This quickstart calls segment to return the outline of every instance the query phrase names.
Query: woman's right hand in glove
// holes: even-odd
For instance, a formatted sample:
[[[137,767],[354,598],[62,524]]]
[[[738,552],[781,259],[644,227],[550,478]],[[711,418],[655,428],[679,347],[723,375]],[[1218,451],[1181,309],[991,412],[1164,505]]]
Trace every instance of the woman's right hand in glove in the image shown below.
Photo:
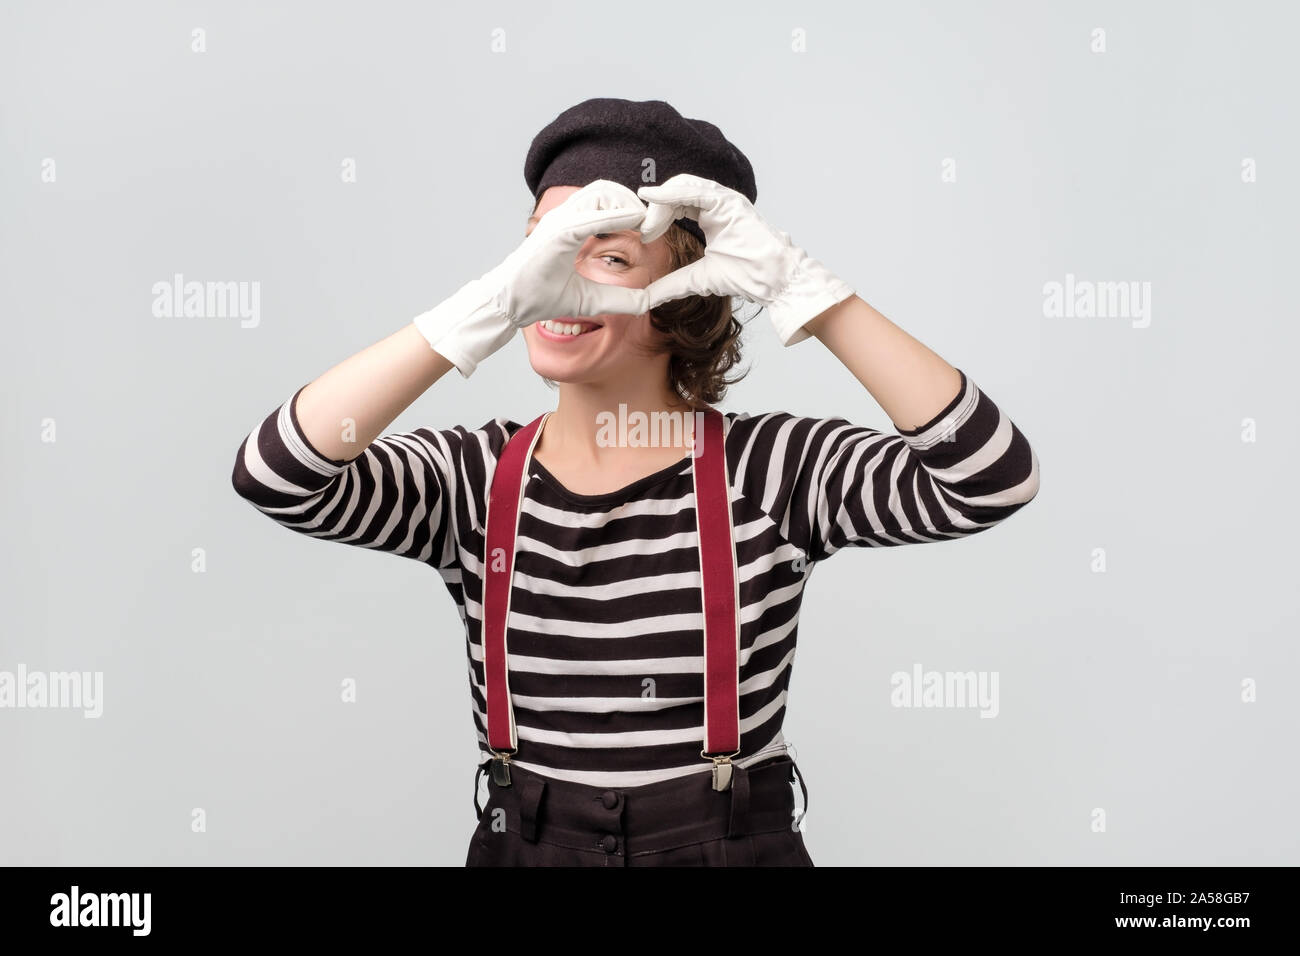
[[[482,360],[505,345],[521,328],[544,319],[615,314],[641,315],[649,310],[647,290],[591,281],[575,271],[576,256],[591,235],[639,229],[648,207],[629,188],[607,180],[596,180],[576,192],[540,218],[521,245],[493,270],[468,284],[434,308],[414,318],[414,324],[431,346],[468,378]]]

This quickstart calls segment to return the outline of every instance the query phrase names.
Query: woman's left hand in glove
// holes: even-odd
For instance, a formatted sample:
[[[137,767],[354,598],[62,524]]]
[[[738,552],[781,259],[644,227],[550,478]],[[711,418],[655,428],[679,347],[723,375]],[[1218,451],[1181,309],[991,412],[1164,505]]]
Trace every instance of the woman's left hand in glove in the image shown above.
[[[647,288],[650,309],[668,301],[692,295],[735,295],[763,306],[784,345],[789,346],[810,337],[803,324],[854,294],[854,289],[793,243],[789,235],[765,222],[745,195],[713,181],[689,174],[677,174],[660,185],[639,188],[636,195],[650,204],[641,227],[642,242],[649,243],[665,232],[677,217],[695,218],[707,239],[704,257],[651,283]]]

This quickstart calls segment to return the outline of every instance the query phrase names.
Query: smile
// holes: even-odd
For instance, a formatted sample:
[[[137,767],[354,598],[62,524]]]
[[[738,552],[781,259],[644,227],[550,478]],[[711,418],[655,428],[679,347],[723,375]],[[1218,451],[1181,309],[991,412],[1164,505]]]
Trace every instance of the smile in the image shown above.
[[[600,324],[592,322],[577,320],[569,322],[547,319],[537,323],[539,334],[544,338],[554,341],[568,341],[576,339],[602,328]]]

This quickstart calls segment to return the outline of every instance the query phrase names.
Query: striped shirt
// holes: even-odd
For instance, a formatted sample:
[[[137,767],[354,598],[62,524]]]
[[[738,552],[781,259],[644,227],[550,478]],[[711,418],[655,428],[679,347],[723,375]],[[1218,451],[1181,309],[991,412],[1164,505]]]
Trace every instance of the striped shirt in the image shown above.
[[[508,663],[518,748],[511,762],[547,776],[603,787],[633,786],[711,769],[703,748],[703,613],[690,456],[608,494],[572,493],[535,459],[529,465],[520,517],[508,628]],[[959,394],[927,424],[891,434],[838,418],[724,412],[724,435],[739,575],[741,751],[735,761],[749,763],[784,750],[783,724],[795,653],[802,595],[813,566],[847,546],[879,547],[946,540],[987,530],[1029,502],[1038,491],[1038,460],[1020,431],[962,371]],[[521,424],[498,418],[476,428],[426,429],[382,436],[350,462],[325,458],[307,440],[294,413],[299,390],[256,427],[239,448],[232,478],[235,491],[274,521],[298,533],[408,557],[436,568],[464,623],[473,721],[482,759],[488,759],[481,635],[485,506],[498,455]]]

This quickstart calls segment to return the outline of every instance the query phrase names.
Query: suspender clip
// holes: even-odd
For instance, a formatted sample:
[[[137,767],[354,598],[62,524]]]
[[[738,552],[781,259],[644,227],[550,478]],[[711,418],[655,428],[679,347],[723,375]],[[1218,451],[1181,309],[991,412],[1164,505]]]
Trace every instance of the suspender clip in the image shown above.
[[[700,755],[713,761],[712,774],[712,788],[716,791],[725,791],[730,789],[734,770],[731,758],[741,751],[737,750],[729,754],[711,756],[702,750]]]
[[[509,767],[509,760],[514,751],[492,751],[494,755],[491,769],[492,779],[497,786],[504,787],[512,786]]]

